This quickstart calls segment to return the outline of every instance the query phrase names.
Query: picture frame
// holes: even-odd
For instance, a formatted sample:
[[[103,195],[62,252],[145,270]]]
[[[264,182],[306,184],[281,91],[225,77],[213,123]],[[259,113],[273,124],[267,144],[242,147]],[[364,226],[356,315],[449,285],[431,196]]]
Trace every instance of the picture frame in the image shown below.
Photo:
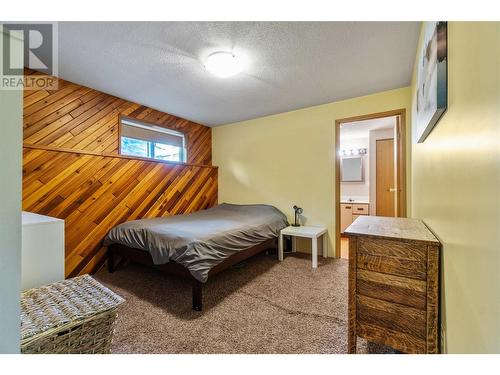
[[[434,21],[432,22],[424,22],[423,29],[423,40],[419,51],[417,63],[416,96],[416,113],[415,136],[418,143],[423,142],[431,132],[445,112],[447,108],[448,100],[448,76],[447,67],[448,63],[447,42],[447,21]]]

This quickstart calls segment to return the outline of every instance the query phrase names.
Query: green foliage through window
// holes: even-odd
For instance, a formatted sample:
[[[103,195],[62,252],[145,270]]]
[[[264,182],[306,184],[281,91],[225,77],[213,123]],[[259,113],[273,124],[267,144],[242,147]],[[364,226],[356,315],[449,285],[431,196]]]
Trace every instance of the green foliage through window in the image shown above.
[[[183,162],[183,149],[180,147],[137,139],[125,137],[121,137],[121,153],[124,155],[136,156],[168,161]]]

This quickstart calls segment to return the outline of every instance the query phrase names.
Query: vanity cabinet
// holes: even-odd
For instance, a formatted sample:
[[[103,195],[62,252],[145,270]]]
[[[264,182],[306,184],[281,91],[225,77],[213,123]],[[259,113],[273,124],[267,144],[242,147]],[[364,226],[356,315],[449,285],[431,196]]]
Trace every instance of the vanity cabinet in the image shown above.
[[[355,220],[361,215],[369,215],[369,203],[341,203],[340,208],[341,212],[340,216],[341,228],[341,233],[344,233],[345,229]]]

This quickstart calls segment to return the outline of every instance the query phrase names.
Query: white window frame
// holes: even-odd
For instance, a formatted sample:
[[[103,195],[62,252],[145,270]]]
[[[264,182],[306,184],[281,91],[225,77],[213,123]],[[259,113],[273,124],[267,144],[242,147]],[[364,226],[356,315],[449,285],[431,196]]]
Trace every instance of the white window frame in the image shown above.
[[[181,163],[187,163],[186,135],[183,133],[175,130],[169,129],[150,123],[128,117],[124,116],[120,116],[119,121],[120,132],[119,133],[119,154],[121,155],[133,157],[144,158],[154,161],[166,162]],[[181,160],[177,161],[164,160],[151,157],[147,157],[135,155],[123,154],[122,151],[122,138],[124,137],[122,134],[122,124],[161,133],[176,136],[182,139],[182,145],[180,157]],[[153,144],[156,142],[146,141]],[[131,138],[125,136],[126,138],[135,139],[137,138]]]

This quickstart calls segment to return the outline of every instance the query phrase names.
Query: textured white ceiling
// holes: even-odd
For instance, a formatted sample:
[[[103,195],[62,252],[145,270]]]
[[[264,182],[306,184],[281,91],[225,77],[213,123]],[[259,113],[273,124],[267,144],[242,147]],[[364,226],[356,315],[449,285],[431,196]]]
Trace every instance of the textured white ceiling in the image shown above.
[[[64,22],[59,24],[59,77],[206,125],[213,126],[259,117],[405,86],[410,83],[420,24],[413,22],[230,22]],[[245,70],[236,76],[223,79],[212,75],[204,69],[203,62],[208,55],[216,51],[231,51],[248,61]]]
[[[393,129],[396,124],[396,116],[392,116],[390,117],[378,118],[374,119],[359,121],[355,121],[343,124],[341,124],[340,131],[340,141],[347,140],[362,138],[368,138],[370,130]]]

